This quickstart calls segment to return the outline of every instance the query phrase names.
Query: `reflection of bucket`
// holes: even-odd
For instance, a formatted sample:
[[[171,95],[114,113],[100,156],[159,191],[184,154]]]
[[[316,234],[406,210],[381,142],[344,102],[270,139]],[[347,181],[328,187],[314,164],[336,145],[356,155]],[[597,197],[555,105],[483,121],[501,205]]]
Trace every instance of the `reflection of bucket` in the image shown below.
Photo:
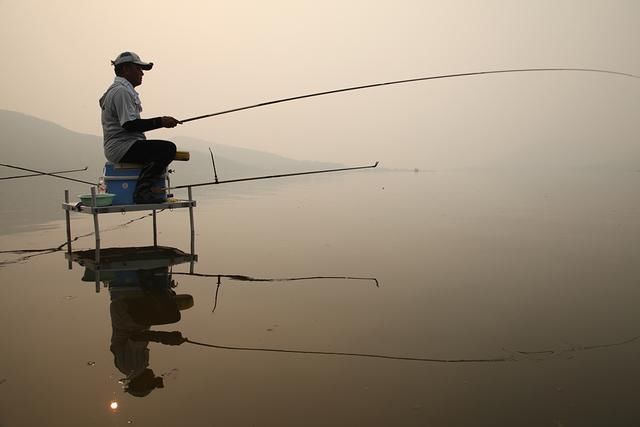
[[[85,267],[85,271],[81,280],[84,282],[96,282],[96,275],[94,270],[87,267]],[[101,272],[100,277],[100,281],[111,281],[115,276],[114,272],[110,271],[104,271],[106,272]]]
[[[115,164],[107,162],[104,168],[104,178],[107,192],[115,195],[112,205],[134,204],[133,197],[137,182],[142,166],[138,164]],[[166,172],[154,182],[154,186],[162,187],[166,187]],[[166,191],[163,195],[166,201]]]
[[[194,301],[193,296],[186,294],[180,294],[173,297],[177,307],[180,311],[186,310],[194,306]]]
[[[169,324],[178,322],[181,318],[180,314],[172,295],[168,293],[152,293],[139,296],[123,299],[126,303],[128,313],[135,322],[141,325],[158,325]]]

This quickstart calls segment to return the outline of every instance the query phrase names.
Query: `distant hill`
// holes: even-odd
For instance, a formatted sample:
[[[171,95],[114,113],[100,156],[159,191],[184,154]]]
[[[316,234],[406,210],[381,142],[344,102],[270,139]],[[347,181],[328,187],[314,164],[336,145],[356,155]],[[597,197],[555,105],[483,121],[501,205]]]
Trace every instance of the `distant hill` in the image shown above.
[[[77,133],[45,120],[13,111],[0,110],[0,162],[45,171],[72,169],[88,166],[88,171],[67,176],[96,183],[105,163],[101,136]],[[208,148],[213,147],[219,180],[275,173],[284,173],[323,168],[340,167],[336,164],[294,160],[264,152],[225,145],[187,137],[177,137],[172,139],[181,150],[191,151],[190,162],[174,162],[171,166],[176,172],[172,177],[172,184],[176,185],[213,180],[213,169]],[[88,193],[89,186],[51,177],[32,177],[13,180],[0,181],[2,200],[0,207],[0,235],[34,227],[38,224],[63,218],[63,213],[60,207],[65,189],[69,189],[72,197],[82,193]],[[27,173],[0,166],[0,177]]]
[[[21,113],[4,110],[0,110],[0,138],[2,142],[1,151],[2,162],[37,169],[70,169],[85,165],[91,167],[84,179],[94,176],[98,173],[98,167],[103,160],[102,141],[101,137],[73,132],[54,123]],[[1,168],[0,176],[15,175],[21,172],[5,168]]]

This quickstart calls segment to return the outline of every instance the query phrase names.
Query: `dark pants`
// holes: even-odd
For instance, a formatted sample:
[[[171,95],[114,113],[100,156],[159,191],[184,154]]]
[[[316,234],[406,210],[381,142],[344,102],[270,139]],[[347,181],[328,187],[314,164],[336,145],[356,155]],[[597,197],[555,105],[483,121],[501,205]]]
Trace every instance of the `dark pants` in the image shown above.
[[[175,144],[169,141],[161,140],[140,140],[135,143],[127,152],[120,161],[123,163],[136,163],[143,164],[138,180],[136,188],[137,195],[142,191],[149,191],[156,178],[162,175],[167,167],[175,158],[176,148]]]

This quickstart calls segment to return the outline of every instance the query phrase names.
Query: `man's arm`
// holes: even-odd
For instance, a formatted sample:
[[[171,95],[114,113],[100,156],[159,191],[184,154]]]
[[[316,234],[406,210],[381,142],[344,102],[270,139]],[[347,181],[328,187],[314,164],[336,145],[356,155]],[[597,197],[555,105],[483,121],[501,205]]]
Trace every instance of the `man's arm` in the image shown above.
[[[137,119],[125,122],[122,126],[128,131],[135,132],[144,132],[160,128],[172,128],[179,124],[178,120],[172,117],[165,116],[146,119]]]
[[[164,116],[148,119],[141,119],[132,95],[125,88],[115,88],[112,97],[112,102],[119,120],[125,130],[135,132],[144,132],[160,128],[172,128],[179,124],[178,120],[172,117]]]
[[[144,341],[155,342],[164,344],[169,345],[180,345],[186,341],[186,340],[179,331],[174,331],[170,332],[166,331],[154,331],[148,330],[146,331],[142,331],[132,334],[130,338],[133,341]]]

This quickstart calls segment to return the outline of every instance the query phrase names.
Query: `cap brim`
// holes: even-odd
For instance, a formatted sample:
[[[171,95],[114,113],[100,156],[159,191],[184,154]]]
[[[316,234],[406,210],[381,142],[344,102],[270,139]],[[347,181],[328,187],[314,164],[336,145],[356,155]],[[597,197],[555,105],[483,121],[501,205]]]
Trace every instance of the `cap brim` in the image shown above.
[[[152,69],[153,65],[153,63],[133,62],[136,64],[140,66],[143,70],[147,71]]]

